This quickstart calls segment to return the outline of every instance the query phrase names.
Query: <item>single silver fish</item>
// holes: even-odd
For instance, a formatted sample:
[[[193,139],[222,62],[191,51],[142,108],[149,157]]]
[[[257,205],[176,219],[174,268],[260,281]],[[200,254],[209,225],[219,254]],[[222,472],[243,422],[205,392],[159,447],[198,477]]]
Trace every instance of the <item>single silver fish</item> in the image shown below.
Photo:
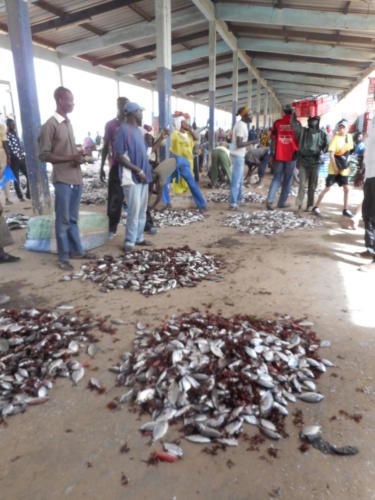
[[[212,442],[210,441],[212,440],[208,437],[197,434],[192,434],[190,435],[185,435],[184,438],[189,441],[195,443],[204,444]]]
[[[77,385],[79,382],[84,377],[85,371],[83,367],[82,366],[78,369],[73,371],[71,378],[72,376],[73,385]]]
[[[314,392],[303,392],[305,393],[301,393],[298,397],[302,400],[309,403],[318,403],[324,399],[324,397],[322,394]]]
[[[163,445],[163,450],[170,454],[181,458],[184,454],[182,448],[175,444],[174,443],[164,442]]]
[[[153,429],[153,436],[152,436],[154,441],[158,440],[165,436],[165,435],[168,431],[168,423],[165,419],[161,421],[157,421],[155,426]]]
[[[138,393],[137,398],[137,402],[138,404],[142,404],[153,399],[155,395],[155,389],[152,388],[148,388]]]

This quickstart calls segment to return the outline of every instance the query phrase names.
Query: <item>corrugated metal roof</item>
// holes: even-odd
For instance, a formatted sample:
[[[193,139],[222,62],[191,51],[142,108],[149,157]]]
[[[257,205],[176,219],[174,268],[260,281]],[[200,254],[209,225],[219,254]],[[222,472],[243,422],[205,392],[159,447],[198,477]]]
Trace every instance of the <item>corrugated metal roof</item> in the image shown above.
[[[345,84],[349,88],[352,81],[363,76],[375,63],[375,20],[373,32],[363,29],[358,29],[348,23],[343,30],[329,29],[324,20],[324,12],[335,12],[339,18],[348,14],[375,15],[375,0],[364,1],[360,0],[273,0],[216,0],[214,3],[218,9],[222,3],[228,3],[233,10],[238,5],[267,9],[266,22],[258,23],[250,16],[246,19],[226,20],[230,31],[245,44],[247,52],[262,72],[273,72],[273,78],[276,82],[275,91],[277,95],[279,76],[274,74],[290,72],[306,76],[307,82],[309,75],[319,76],[319,67],[328,73],[322,76],[340,80],[346,72]],[[152,20],[155,14],[154,0],[141,0],[97,14],[90,11],[91,15],[86,18],[58,27],[47,26],[39,27],[33,36],[35,41],[60,50],[60,46],[98,37],[116,30],[126,34],[130,28]],[[137,67],[129,66],[137,79],[155,79],[156,66],[151,61],[155,60],[155,35],[104,46],[97,44],[88,51],[77,51],[76,56],[114,69],[137,63]],[[187,73],[187,81],[193,81],[194,72],[208,67],[207,55],[189,60],[189,51],[208,44],[208,25],[191,0],[172,0],[173,15],[181,15],[186,11],[201,15],[203,23],[176,26],[172,33],[174,54],[181,52],[187,54],[183,61],[173,66],[174,74]],[[32,29],[44,22],[58,20],[60,15],[68,16],[90,9],[116,3],[108,0],[48,0],[42,2],[34,1],[29,8]],[[321,26],[296,25],[285,26],[280,22],[282,9],[298,9],[303,17],[304,10],[322,11]],[[0,15],[0,29],[6,29],[6,12]],[[220,53],[217,61],[231,61],[231,55]],[[316,92],[325,91],[323,84]],[[303,82],[295,85],[303,88]]]

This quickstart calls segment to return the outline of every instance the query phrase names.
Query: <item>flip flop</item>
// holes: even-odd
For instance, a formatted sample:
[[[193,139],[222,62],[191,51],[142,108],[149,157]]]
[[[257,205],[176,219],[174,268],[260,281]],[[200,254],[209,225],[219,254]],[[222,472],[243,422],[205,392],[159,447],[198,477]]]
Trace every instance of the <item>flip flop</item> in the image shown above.
[[[96,259],[96,255],[85,252],[86,253],[71,256],[70,258],[73,260],[94,260]]]
[[[0,258],[0,264],[7,263],[11,263],[18,262],[20,259],[20,257],[13,256],[6,253],[4,253]]]

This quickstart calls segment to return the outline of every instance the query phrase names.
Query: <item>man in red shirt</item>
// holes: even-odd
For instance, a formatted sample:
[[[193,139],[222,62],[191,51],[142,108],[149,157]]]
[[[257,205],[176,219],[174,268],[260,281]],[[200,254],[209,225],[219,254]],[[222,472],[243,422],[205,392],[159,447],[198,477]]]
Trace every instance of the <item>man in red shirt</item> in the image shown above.
[[[286,208],[290,206],[286,203],[288,198],[292,183],[298,149],[298,143],[293,129],[290,122],[293,109],[289,104],[283,108],[284,116],[280,119],[275,121],[271,133],[271,137],[272,143],[271,147],[273,163],[273,178],[270,187],[267,199],[267,210],[274,210],[273,206],[280,184],[282,185],[281,193],[278,202],[278,208]]]

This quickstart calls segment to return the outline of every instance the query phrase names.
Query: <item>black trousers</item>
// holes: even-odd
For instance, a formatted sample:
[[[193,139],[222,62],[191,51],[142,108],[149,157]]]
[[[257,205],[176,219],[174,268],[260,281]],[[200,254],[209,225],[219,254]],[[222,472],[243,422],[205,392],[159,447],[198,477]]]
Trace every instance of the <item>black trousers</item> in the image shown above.
[[[194,178],[197,183],[199,183],[200,172],[199,165],[199,158],[198,156],[194,156],[193,162]]]
[[[16,194],[19,200],[23,200],[23,194],[21,189],[20,180],[20,174],[25,175],[27,183],[26,197],[30,199],[30,193],[28,177],[27,173],[26,164],[24,159],[20,159],[13,155],[11,155],[10,162],[10,166],[16,178],[16,180],[14,183]]]
[[[116,233],[119,222],[120,222],[123,202],[123,192],[119,176],[118,168],[119,167],[115,166],[110,169],[109,173],[108,182],[108,192],[107,213],[109,220],[109,231],[111,232]]]
[[[364,186],[364,197],[362,207],[362,214],[365,227],[365,244],[368,251],[373,254],[375,259],[375,177],[371,177],[373,178],[366,179]]]

